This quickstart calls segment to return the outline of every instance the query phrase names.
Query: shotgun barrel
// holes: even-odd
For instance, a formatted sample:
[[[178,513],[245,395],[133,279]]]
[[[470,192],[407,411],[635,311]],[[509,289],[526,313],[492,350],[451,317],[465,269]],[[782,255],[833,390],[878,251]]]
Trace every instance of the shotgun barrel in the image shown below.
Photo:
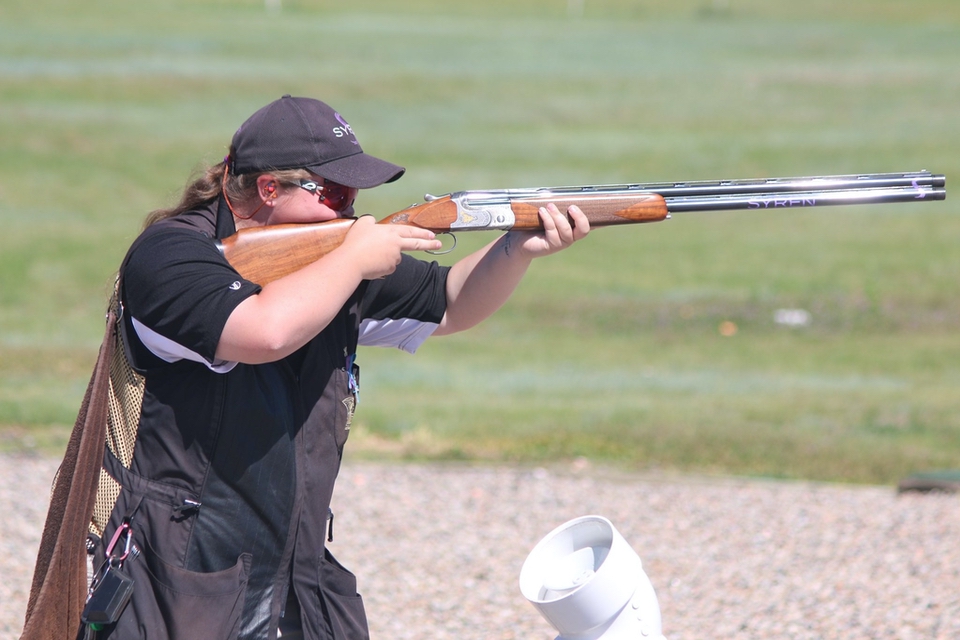
[[[450,194],[450,198],[466,209],[490,211],[512,202],[566,200],[576,198],[610,196],[627,196],[634,193],[654,193],[663,197],[670,213],[708,211],[826,206],[945,200],[945,176],[921,171],[909,173],[883,173],[760,179],[621,184],[589,186],[498,190],[494,191],[463,191]],[[427,195],[427,201],[439,198]]]

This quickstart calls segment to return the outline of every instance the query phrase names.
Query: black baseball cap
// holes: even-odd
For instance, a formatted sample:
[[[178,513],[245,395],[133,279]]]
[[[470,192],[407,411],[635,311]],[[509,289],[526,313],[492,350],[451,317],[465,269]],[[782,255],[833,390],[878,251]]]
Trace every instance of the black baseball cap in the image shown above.
[[[234,134],[228,159],[230,173],[235,174],[302,168],[331,181],[354,188],[369,188],[397,180],[404,172],[404,168],[364,153],[351,127],[342,116],[325,103],[315,99],[286,95],[255,112]]]

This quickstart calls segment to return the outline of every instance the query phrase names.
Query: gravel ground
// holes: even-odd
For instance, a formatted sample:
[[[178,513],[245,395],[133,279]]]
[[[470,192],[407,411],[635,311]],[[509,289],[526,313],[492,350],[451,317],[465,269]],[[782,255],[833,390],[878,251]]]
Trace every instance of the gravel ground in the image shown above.
[[[897,494],[892,488],[726,479],[617,474],[582,462],[568,467],[534,468],[347,463],[334,499],[335,537],[331,550],[358,575],[374,639],[504,639],[551,640],[557,635],[518,591],[517,580],[522,563],[533,546],[556,526],[584,514],[607,516],[639,555],[659,597],[665,636],[671,640],[742,639],[960,639],[960,496]],[[20,630],[49,484],[58,462],[49,459],[0,457],[0,510],[7,515],[0,550],[0,637],[16,638]]]

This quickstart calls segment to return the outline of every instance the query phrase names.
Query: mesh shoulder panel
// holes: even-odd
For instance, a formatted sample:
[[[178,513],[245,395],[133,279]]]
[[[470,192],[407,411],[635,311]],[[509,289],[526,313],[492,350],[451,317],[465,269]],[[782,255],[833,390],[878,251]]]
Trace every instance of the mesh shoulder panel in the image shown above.
[[[121,330],[115,332],[117,342],[110,365],[109,386],[109,407],[106,434],[106,445],[125,467],[129,468],[133,458],[135,442],[142,408],[145,384],[144,377],[134,371],[127,360]],[[103,533],[122,487],[101,467],[96,503],[90,524],[90,532],[102,537]],[[122,314],[116,291],[110,303],[117,311],[117,322],[121,322]]]

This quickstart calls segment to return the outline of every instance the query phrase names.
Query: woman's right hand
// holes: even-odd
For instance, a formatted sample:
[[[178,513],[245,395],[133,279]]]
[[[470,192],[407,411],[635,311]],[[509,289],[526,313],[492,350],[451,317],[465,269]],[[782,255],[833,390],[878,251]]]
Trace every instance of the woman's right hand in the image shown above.
[[[417,227],[405,225],[378,224],[373,216],[365,215],[358,218],[349,231],[343,243],[336,251],[348,254],[348,259],[360,272],[364,280],[371,280],[381,278],[391,274],[400,263],[402,251],[440,250],[443,242],[437,240],[433,232]]]

